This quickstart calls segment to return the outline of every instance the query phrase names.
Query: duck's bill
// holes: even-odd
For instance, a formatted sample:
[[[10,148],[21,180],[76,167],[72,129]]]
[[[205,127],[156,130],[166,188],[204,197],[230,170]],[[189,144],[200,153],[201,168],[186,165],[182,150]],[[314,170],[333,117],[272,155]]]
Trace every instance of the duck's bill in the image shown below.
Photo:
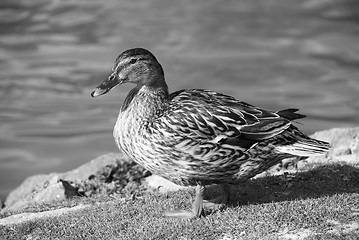
[[[117,78],[114,74],[111,74],[109,77],[94,89],[91,94],[92,97],[96,97],[107,93],[108,92],[114,87],[117,85],[122,83],[122,81]]]
[[[91,95],[93,98],[101,95],[105,94],[110,91],[110,89],[106,89],[96,88],[92,91]]]

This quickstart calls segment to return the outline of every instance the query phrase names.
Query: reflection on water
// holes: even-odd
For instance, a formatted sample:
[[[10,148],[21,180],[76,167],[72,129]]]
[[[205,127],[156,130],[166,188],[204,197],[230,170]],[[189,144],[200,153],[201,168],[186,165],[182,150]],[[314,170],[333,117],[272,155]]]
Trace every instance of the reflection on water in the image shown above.
[[[33,174],[69,170],[103,153],[117,151],[112,136],[112,130],[120,104],[131,86],[122,86],[109,94],[95,100],[90,98],[90,91],[106,77],[117,54],[130,47],[144,47],[154,52],[164,67],[171,91],[183,88],[208,88],[230,94],[250,103],[270,109],[297,107],[309,116],[301,127],[307,133],[333,127],[357,125],[359,118],[359,42],[359,3],[355,0],[316,0],[298,1],[294,0],[226,1],[171,1],[159,0],[133,1],[31,0],[4,0],[0,4],[0,193],[2,197],[26,177]]]

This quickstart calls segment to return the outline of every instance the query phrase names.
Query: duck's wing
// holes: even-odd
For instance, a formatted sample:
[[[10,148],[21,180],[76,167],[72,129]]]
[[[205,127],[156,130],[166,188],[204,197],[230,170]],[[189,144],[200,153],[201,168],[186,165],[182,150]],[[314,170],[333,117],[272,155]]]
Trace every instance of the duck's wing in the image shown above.
[[[171,131],[180,132],[189,136],[194,136],[203,137],[211,139],[222,136],[235,140],[244,140],[257,141],[270,138],[281,133],[291,125],[291,120],[300,118],[305,116],[295,113],[296,109],[290,109],[274,112],[262,109],[223,94],[207,90],[193,89],[175,92],[170,95],[170,105],[167,112],[161,117],[161,121],[165,122]]]

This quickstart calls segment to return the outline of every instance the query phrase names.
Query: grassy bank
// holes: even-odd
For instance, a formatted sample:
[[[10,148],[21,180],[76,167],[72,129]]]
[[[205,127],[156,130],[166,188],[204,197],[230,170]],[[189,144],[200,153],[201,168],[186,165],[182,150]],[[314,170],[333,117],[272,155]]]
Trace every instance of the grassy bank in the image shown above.
[[[240,186],[233,186],[230,203],[226,209],[208,215],[207,217],[193,220],[183,220],[167,219],[162,217],[163,211],[175,208],[190,208],[190,201],[194,194],[194,190],[184,190],[174,193],[162,194],[155,192],[142,192],[131,197],[115,196],[99,196],[91,198],[80,198],[68,200],[60,203],[37,206],[30,206],[24,211],[33,212],[88,203],[92,207],[77,211],[71,212],[57,217],[32,220],[19,224],[0,226],[0,235],[7,239],[156,239],[356,239],[359,235],[359,169],[355,166],[340,164],[334,165],[308,167],[307,171],[276,176],[264,177],[252,180]]]

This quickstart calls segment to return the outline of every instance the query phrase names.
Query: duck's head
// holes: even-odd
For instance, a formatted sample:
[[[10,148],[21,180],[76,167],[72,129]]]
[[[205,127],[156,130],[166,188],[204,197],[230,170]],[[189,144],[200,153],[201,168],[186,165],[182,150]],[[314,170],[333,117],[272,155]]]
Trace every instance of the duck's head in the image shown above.
[[[133,48],[125,51],[119,55],[116,59],[111,73],[108,78],[95,88],[91,94],[92,97],[96,97],[104,94],[110,91],[114,87],[121,84],[129,82],[135,84],[139,87],[146,86],[153,88],[163,88],[167,91],[167,86],[164,79],[164,73],[162,68],[160,64],[152,53],[145,49],[141,48]]]

